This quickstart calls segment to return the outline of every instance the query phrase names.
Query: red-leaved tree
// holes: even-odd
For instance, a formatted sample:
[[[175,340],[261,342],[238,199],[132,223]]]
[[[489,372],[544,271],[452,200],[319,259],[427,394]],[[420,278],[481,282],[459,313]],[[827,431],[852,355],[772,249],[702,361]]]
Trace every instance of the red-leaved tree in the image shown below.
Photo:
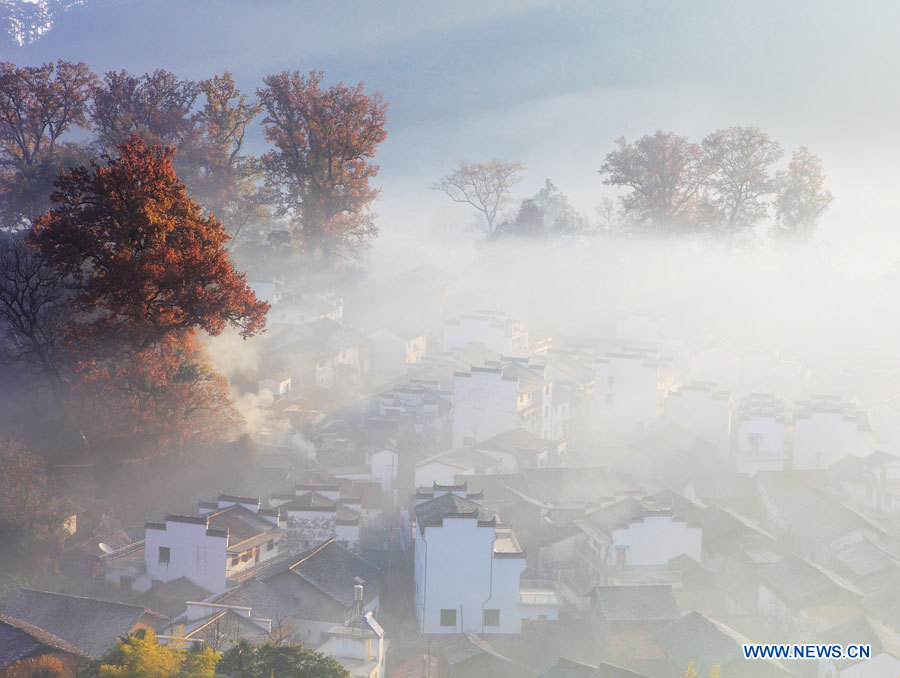
[[[362,82],[351,88],[340,83],[327,89],[322,86],[323,72],[312,72],[306,77],[295,71],[266,76],[263,87],[257,90],[265,115],[263,120],[267,140],[276,147],[262,158],[262,165],[268,185],[278,194],[276,200],[280,213],[291,217],[296,239],[304,250],[328,258],[342,250],[352,250],[378,233],[367,208],[380,192],[368,183],[378,173],[379,167],[372,162],[377,146],[386,138],[385,122],[386,106],[380,93],[365,94]]]
[[[220,222],[190,199],[172,167],[172,149],[148,144],[135,135],[119,147],[121,156],[59,174],[50,210],[35,221],[28,240],[40,249],[45,260],[71,283],[75,315],[66,329],[64,344],[75,374],[73,392],[95,436],[117,439],[130,434],[153,436],[164,446],[211,429],[210,423],[197,421],[197,414],[218,413],[220,427],[229,426],[232,415],[224,382],[213,373],[195,342],[198,330],[215,336],[230,324],[246,338],[263,331],[268,305],[255,297],[244,276],[232,268],[225,245],[230,237]]]

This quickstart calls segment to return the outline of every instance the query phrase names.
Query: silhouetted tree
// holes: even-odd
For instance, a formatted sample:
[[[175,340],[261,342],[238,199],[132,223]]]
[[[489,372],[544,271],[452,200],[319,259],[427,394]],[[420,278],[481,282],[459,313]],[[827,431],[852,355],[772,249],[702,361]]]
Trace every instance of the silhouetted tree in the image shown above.
[[[824,175],[820,159],[806,148],[802,147],[793,152],[791,162],[786,170],[777,172],[775,181],[777,193],[775,201],[776,223],[773,229],[775,235],[794,238],[801,240],[809,240],[814,236],[820,217],[833,201],[832,193],[824,187]]]
[[[700,149],[686,138],[670,132],[658,131],[654,134],[641,137],[632,145],[623,138],[617,140],[617,149],[606,156],[605,163],[599,171],[605,177],[604,184],[632,189],[621,200],[625,216],[635,223],[646,223],[657,234],[674,227],[691,226],[698,196],[705,178]]]
[[[462,160],[458,161],[457,167],[453,172],[432,185],[432,189],[446,193],[453,201],[470,205],[479,211],[484,216],[483,232],[489,239],[495,235],[496,221],[501,209],[508,203],[511,187],[522,179],[520,175],[526,166],[519,161],[506,163],[495,159],[485,163],[472,163]]]
[[[771,166],[780,159],[783,153],[780,145],[758,128],[732,127],[710,133],[702,142],[703,160],[707,165],[706,178],[704,184],[704,217],[715,231],[722,226],[731,239],[740,230],[751,227],[767,215],[767,205],[764,198],[775,191],[770,170]]]

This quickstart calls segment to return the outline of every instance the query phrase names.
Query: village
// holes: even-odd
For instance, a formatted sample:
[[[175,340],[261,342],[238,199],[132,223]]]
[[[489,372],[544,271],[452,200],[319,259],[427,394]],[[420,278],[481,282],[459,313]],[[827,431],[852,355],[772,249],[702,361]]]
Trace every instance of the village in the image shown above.
[[[899,4],[878,0],[851,7],[832,1],[457,0],[453,3],[133,0],[0,0],[0,678],[897,678],[900,674],[900,253],[897,88]]]
[[[380,678],[495,676],[679,678],[684,675],[759,676],[889,676],[900,672],[900,618],[897,614],[900,554],[896,519],[900,506],[900,448],[900,399],[877,391],[858,365],[860,392],[840,395],[810,390],[823,382],[809,366],[777,353],[715,340],[693,345],[670,333],[664,315],[619,315],[605,320],[606,333],[592,337],[541,334],[507,311],[461,307],[472,290],[437,266],[421,265],[350,300],[338,290],[298,295],[277,280],[250,283],[272,306],[258,369],[236,385],[259,398],[268,424],[254,433],[255,454],[235,486],[182,498],[177,512],[162,503],[143,525],[124,520],[115,507],[72,515],[59,590],[20,589],[2,613],[2,638],[20,635],[79,656],[101,657],[123,633],[152,628],[160,642],[197,641],[222,652],[243,638],[255,643],[290,640],[332,656],[355,677]],[[746,660],[741,647],[750,642],[870,643],[870,658],[810,661]],[[405,300],[429,314],[393,319],[366,313],[375,297]],[[69,488],[86,500],[96,487],[73,471]]]

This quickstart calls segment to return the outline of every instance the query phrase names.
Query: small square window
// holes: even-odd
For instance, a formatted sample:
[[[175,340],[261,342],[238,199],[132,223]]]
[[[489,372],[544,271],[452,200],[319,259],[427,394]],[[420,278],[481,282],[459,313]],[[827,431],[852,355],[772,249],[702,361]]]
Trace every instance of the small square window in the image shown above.
[[[164,563],[167,564],[170,562],[170,547],[159,547],[158,563],[162,564]]]
[[[496,627],[500,625],[500,609],[485,609],[483,615],[483,623],[485,627]]]
[[[440,625],[443,627],[456,627],[456,617],[457,611],[454,609],[442,609],[440,613]]]
[[[231,567],[237,567],[240,561],[240,556],[238,555],[233,555],[231,559]]]

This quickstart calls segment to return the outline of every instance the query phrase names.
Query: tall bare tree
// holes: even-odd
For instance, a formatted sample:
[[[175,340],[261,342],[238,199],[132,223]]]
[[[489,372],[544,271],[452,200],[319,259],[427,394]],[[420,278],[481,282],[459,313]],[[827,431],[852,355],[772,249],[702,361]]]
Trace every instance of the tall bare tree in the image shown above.
[[[659,234],[669,229],[690,223],[693,218],[698,194],[704,180],[704,168],[699,147],[682,136],[659,130],[654,134],[642,137],[632,144],[621,138],[616,143],[618,148],[607,155],[604,164],[598,172],[605,177],[604,184],[632,189],[621,200],[625,217],[637,223],[647,223],[654,232]]]
[[[462,160],[458,161],[456,169],[451,173],[433,184],[431,189],[445,192],[453,201],[470,205],[479,211],[484,217],[484,233],[489,239],[495,235],[499,211],[508,203],[511,187],[523,179],[520,175],[525,168],[524,163],[516,161],[506,163],[495,159],[484,163],[473,163]]]
[[[824,187],[824,175],[820,158],[803,146],[793,152],[791,162],[786,170],[777,172],[775,181],[777,193],[775,201],[776,223],[773,230],[776,235],[787,236],[809,241],[814,236],[820,217],[833,201],[833,194]]]
[[[730,239],[740,230],[751,227],[767,215],[767,204],[765,198],[775,190],[770,170],[772,165],[783,156],[781,146],[758,128],[746,127],[731,127],[712,132],[702,140],[703,161],[707,164],[704,201],[705,218],[714,224],[714,228],[723,225]]]

